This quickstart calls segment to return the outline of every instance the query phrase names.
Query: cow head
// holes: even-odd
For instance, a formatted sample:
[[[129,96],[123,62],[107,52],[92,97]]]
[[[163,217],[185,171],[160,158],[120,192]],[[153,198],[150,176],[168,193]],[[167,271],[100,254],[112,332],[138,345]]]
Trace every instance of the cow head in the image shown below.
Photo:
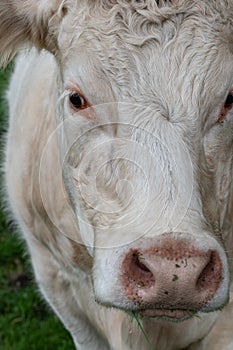
[[[233,22],[233,6],[230,0],[193,2],[188,0],[160,1],[39,1],[11,1],[1,1],[0,45],[5,61],[9,59],[23,42],[28,42],[40,49],[44,48],[52,53],[56,59],[58,82],[56,87],[58,127],[61,161],[65,186],[75,212],[81,235],[80,243],[85,243],[94,259],[93,280],[96,299],[102,304],[139,312],[145,317],[164,317],[169,320],[184,320],[199,311],[209,312],[223,307],[228,299],[232,254],[232,224],[233,86]]]

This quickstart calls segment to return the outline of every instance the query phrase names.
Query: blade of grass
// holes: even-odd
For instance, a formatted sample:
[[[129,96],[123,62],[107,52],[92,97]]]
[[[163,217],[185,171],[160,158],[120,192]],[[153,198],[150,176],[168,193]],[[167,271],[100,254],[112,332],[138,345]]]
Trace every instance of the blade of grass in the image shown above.
[[[150,350],[154,350],[151,343],[147,333],[145,331],[140,321],[140,319],[139,314],[133,311],[132,310],[132,315],[135,320],[136,320],[137,324],[143,335],[148,345],[148,349]]]

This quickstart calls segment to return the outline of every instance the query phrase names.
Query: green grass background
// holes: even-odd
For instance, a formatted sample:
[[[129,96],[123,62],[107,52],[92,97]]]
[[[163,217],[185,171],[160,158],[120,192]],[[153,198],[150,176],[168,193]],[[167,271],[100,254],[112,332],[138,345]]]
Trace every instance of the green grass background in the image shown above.
[[[42,298],[34,281],[28,256],[23,242],[19,239],[19,235],[12,221],[8,221],[2,210],[0,212],[0,350],[75,350],[70,336],[58,319],[45,303]],[[12,70],[12,65],[5,71],[0,71],[0,141],[4,140],[7,128],[7,108],[4,96],[4,92],[8,84],[10,74]],[[2,209],[4,202],[1,197]],[[1,146],[4,143],[0,142]]]

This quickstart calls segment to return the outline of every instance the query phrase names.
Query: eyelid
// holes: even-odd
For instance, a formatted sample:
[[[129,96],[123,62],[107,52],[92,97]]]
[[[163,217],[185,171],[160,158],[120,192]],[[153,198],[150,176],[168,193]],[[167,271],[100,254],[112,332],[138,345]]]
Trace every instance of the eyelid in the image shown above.
[[[67,91],[74,92],[76,92],[82,95],[83,95],[81,88],[75,83],[74,84],[71,80],[66,86],[67,87],[65,87]]]
[[[80,86],[76,83],[70,80],[65,86],[65,89],[70,92],[75,92],[82,96],[88,101],[88,100],[85,96],[85,95],[82,90]]]

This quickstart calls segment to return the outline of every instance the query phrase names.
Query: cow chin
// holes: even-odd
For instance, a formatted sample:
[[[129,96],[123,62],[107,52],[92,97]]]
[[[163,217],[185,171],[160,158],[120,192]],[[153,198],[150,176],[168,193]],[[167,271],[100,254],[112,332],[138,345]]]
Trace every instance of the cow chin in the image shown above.
[[[115,307],[123,310],[132,315],[136,315],[142,319],[161,320],[172,322],[181,322],[193,317],[197,316],[201,313],[207,313],[222,309],[229,299],[229,274],[226,255],[223,249],[217,241],[211,237],[204,237],[200,240],[194,236],[180,233],[167,233],[155,238],[143,239],[126,246],[111,250],[96,249],[94,271],[94,287],[96,300],[101,304],[110,307]]]

